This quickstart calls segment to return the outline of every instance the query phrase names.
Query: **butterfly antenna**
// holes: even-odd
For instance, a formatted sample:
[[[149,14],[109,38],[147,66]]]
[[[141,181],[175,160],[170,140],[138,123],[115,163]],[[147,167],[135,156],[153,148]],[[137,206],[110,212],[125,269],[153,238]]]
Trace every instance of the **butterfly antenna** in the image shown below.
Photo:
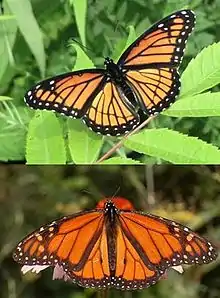
[[[115,196],[119,193],[120,187],[119,185],[118,187],[112,196],[109,200],[110,202],[113,198],[117,197]]]
[[[75,39],[70,40],[73,42],[71,43],[76,43],[77,44],[82,48],[93,53],[94,55],[94,51],[90,48],[82,44],[82,43]],[[106,58],[104,57],[103,57],[104,59]]]

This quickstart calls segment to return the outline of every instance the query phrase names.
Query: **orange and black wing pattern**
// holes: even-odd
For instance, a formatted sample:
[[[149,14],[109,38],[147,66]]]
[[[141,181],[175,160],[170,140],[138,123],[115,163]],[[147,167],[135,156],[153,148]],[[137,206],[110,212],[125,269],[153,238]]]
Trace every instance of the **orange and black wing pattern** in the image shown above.
[[[108,135],[119,136],[124,134],[135,128],[139,123],[139,115],[135,112],[135,108],[120,89],[118,88],[116,84],[109,80],[99,92],[95,97],[86,113],[86,114],[83,118],[84,122],[94,131],[103,134]]]
[[[96,211],[85,211],[72,216],[62,218],[42,227],[29,235],[18,244],[13,255],[14,260],[24,265],[50,265],[52,266],[59,265],[63,267],[65,271],[70,270],[81,270],[90,254],[94,249],[99,241],[103,228],[103,214]]]
[[[131,130],[139,124],[139,117],[135,110],[134,106],[131,104],[124,94],[113,81],[107,78],[105,70],[82,70],[61,75],[46,80],[39,83],[26,93],[25,98],[25,102],[31,107],[35,109],[52,110],[73,118],[82,118],[89,128],[98,133],[105,135],[110,135],[114,136],[124,134]]]
[[[82,70],[74,72],[66,73],[40,82],[31,89],[26,93],[24,99],[27,104],[31,107],[35,109],[50,110],[55,111],[73,118],[81,118],[86,112],[92,101],[96,95],[102,88],[104,84],[106,79],[105,75],[105,71],[101,69],[93,69],[89,70]]]
[[[165,18],[154,25],[137,39],[122,55],[118,62],[118,63],[125,71],[127,80],[131,88],[136,95],[142,110],[149,115],[154,115],[169,107],[175,100],[179,93],[180,87],[180,81],[177,68],[178,68],[182,60],[187,40],[195,25],[195,14],[190,10],[181,10]]]
[[[71,281],[85,287],[102,288],[112,287],[123,290],[132,290],[146,288],[156,283],[169,268],[184,264],[204,264],[213,261],[218,256],[212,244],[189,229],[173,221],[149,214],[134,211],[131,203],[122,198],[100,200],[95,210],[81,212],[71,216],[62,218],[44,226],[32,233],[19,243],[13,255],[14,260],[24,265],[35,266],[60,266]]]
[[[132,290],[146,288],[156,283],[165,272],[165,269],[159,269],[144,261],[140,251],[133,245],[133,241],[127,238],[122,229],[118,225],[113,236],[115,240],[114,254],[111,253],[111,249],[108,245],[109,241],[107,237],[108,233],[105,226],[101,235],[89,256],[83,268],[79,271],[68,271],[67,273],[72,281],[76,282],[80,285],[84,287],[105,288],[109,288],[113,287],[122,290]]]
[[[175,99],[179,93],[180,88],[180,84],[179,75],[176,69],[170,68],[146,68],[148,69],[132,70],[126,72],[126,77],[133,91],[137,96],[141,109],[146,113],[150,115],[155,115],[167,108],[175,101]]]
[[[139,69],[148,67],[152,67],[156,68],[161,67],[178,67],[182,59],[184,53],[186,42],[194,27],[195,23],[195,14],[190,10],[182,10],[174,13],[161,20],[141,35],[137,40],[132,43],[122,55],[117,63],[125,69]]]
[[[216,251],[210,242],[198,235],[188,228],[173,221],[160,217],[135,211],[127,212],[122,211],[120,215],[120,223],[122,232],[124,239],[124,247],[126,247],[126,243],[130,242],[135,250],[141,257],[144,264],[148,266],[150,270],[154,270],[163,271],[173,266],[176,266],[184,264],[203,264],[208,263],[216,259],[217,255]]]

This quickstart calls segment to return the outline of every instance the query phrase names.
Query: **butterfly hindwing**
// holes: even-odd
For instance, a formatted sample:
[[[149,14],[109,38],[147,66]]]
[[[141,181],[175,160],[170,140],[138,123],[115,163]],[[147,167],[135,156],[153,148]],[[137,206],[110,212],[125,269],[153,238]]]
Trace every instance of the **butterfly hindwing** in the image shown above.
[[[133,91],[137,95],[137,99],[142,110],[146,113],[150,115],[156,114],[160,112],[169,106],[175,99],[179,93],[180,88],[180,84],[179,75],[176,69],[168,68],[148,68],[144,69],[136,70],[131,70],[127,71],[126,76],[129,83]]]
[[[139,124],[139,117],[135,110],[134,106],[130,103],[123,93],[116,85],[116,84],[109,80],[100,91],[96,96],[92,102],[90,107],[84,117],[84,122],[93,130],[102,134],[113,135],[120,135],[124,134],[132,129]]]

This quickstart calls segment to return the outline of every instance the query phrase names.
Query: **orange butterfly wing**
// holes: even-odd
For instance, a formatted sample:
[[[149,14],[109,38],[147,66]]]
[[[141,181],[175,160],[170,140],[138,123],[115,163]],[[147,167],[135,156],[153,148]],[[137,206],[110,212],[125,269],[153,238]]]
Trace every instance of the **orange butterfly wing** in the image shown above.
[[[186,42],[195,25],[195,14],[190,10],[183,10],[174,13],[166,17],[155,24],[130,45],[120,58],[118,64],[123,66],[126,69],[138,69],[148,67],[178,67],[182,59]]]
[[[99,91],[101,90],[106,80],[105,75],[105,71],[101,69],[92,69],[90,70],[82,70],[74,72],[66,73],[43,81],[34,86],[32,89],[27,92],[24,98],[25,102],[31,107],[35,109],[41,109],[52,110],[64,114],[73,118],[81,118],[86,112],[91,102]]]
[[[120,210],[121,198],[117,202],[103,203],[105,200],[98,204],[97,209],[76,214],[72,216],[62,218],[40,228],[21,241],[16,248],[13,257],[17,262],[25,265],[60,266],[73,282],[85,287],[105,288],[110,287],[129,290],[145,288],[157,282],[167,269],[173,266],[197,263],[201,264],[210,262],[217,257],[216,249],[209,242],[189,229],[175,222],[160,217],[131,210],[127,211]],[[110,222],[109,208],[116,214],[114,224]],[[132,205],[127,204],[127,209],[132,209]]]
[[[54,266],[58,264],[64,268],[64,270],[82,270],[90,252],[92,251],[102,232],[103,224],[103,213],[94,211],[90,211],[88,212],[81,212],[73,216],[65,217],[42,227],[29,235],[19,243],[13,255],[14,260],[25,265],[49,265]]]
[[[112,81],[108,81],[104,86],[102,90],[97,94],[83,119],[85,123],[95,131],[107,135],[120,135],[124,134],[133,129],[138,125],[140,120],[138,115],[135,111],[135,107],[129,102],[125,96],[120,90]]]
[[[166,108],[168,108],[178,95],[180,87],[179,75],[176,69],[168,68],[146,68],[148,69],[133,70],[127,71],[126,75],[127,79],[131,85],[133,90],[137,96],[140,105],[143,111],[154,115],[158,113]]]
[[[125,70],[125,75],[131,88],[136,95],[141,108],[146,114],[153,115],[158,113],[169,107],[172,104],[179,93],[180,85],[179,75],[177,69],[182,59],[187,39],[194,28],[195,21],[195,17],[193,12],[189,10],[184,10],[175,13],[165,18],[154,25],[144,33],[132,44],[128,48],[122,55],[117,63]]]
[[[123,290],[139,289],[150,286],[156,282],[165,271],[150,268],[151,266],[144,264],[140,256],[126,236],[123,233],[119,226],[117,229],[116,247],[115,256],[110,256],[110,252],[108,249],[108,244],[106,228],[104,227],[103,231],[95,245],[83,267],[80,271],[68,271],[67,273],[72,281],[76,282],[80,285],[85,287],[102,288],[108,288],[112,287]],[[111,275],[111,267],[113,272]]]
[[[26,93],[25,98],[25,102],[34,109],[41,109],[52,110],[64,114],[73,118],[83,118],[83,121],[95,132],[107,135],[121,135],[133,129],[139,122],[139,116],[136,114],[134,106],[130,103],[116,85],[111,80],[107,81],[104,70],[93,69],[95,70],[82,70],[61,75],[46,80],[39,83]]]
[[[125,236],[130,242],[141,257],[143,262],[152,270],[165,270],[172,266],[177,266],[183,264],[190,264],[197,263],[199,264],[208,263],[216,259],[217,254],[212,244],[189,229],[173,221],[149,214],[134,211],[130,212],[124,212],[122,211],[120,215],[120,222],[122,231]]]

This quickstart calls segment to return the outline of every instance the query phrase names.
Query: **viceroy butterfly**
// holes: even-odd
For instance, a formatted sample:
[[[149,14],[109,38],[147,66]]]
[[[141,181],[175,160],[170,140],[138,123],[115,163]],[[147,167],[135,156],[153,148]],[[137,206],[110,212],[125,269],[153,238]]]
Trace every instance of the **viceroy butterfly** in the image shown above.
[[[61,272],[61,276],[54,277],[72,281],[84,287],[105,288],[112,287],[124,290],[132,290],[145,288],[156,283],[166,273],[167,269],[185,264],[204,264],[213,261],[218,256],[212,244],[188,228],[178,223],[152,214],[135,211],[133,205],[124,198],[117,197],[112,199],[104,199],[99,202],[95,209],[81,212],[56,220],[42,227],[23,239],[17,246],[13,255],[14,260],[23,265],[23,272],[35,269],[36,272],[44,269],[50,266],[54,266],[54,276]]]
[[[40,82],[27,92],[24,99],[29,106],[35,109],[41,109],[52,110],[65,115],[75,118],[82,118],[88,127],[94,131],[105,135],[120,136],[134,129],[140,122],[139,110],[148,115],[154,115],[169,107],[174,101],[179,93],[180,85],[179,75],[177,69],[181,63],[187,39],[194,27],[195,19],[194,13],[190,10],[181,10],[170,15],[155,24],[130,45],[121,56],[116,65],[111,58],[106,58],[104,64],[107,69],[88,69],[71,72],[59,75]]]

